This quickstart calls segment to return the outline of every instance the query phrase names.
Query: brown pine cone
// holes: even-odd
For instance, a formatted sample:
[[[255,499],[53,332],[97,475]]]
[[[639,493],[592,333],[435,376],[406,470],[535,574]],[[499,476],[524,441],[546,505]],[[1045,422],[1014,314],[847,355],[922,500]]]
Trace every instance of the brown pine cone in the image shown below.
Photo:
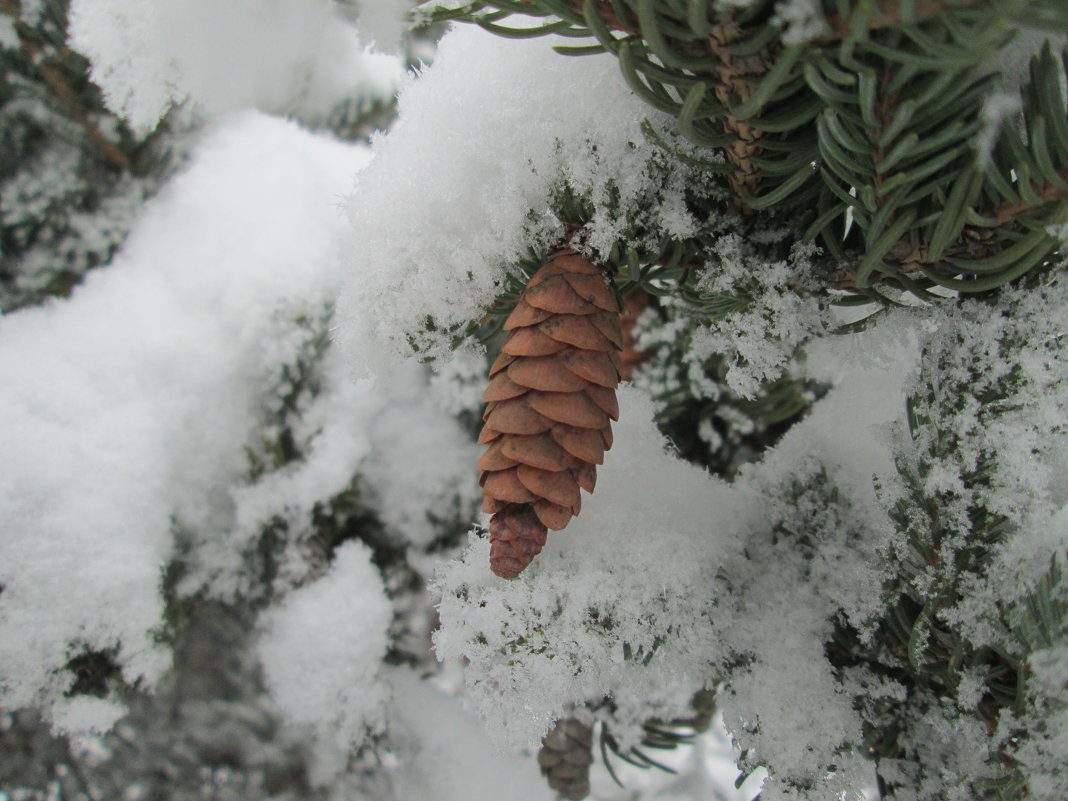
[[[630,380],[638,368],[653,355],[650,351],[638,351],[634,330],[639,316],[650,304],[650,295],[640,288],[636,288],[627,295],[628,312],[621,317],[621,322],[624,344],[620,355],[622,364],[622,379]]]
[[[592,493],[596,481],[595,465],[603,463],[603,454],[612,444],[610,421],[619,418],[615,391],[622,369],[619,353],[623,345],[619,306],[614,293],[599,269],[574,251],[567,249],[556,252],[532,277],[504,326],[508,335],[490,372],[490,383],[483,396],[487,404],[479,443],[490,446],[479,462],[485,512],[493,515],[490,525],[491,570],[503,578],[516,578],[545,544],[547,529],[560,530],[581,510],[580,488]]]
[[[544,737],[538,755],[538,761],[542,774],[546,776],[550,787],[562,797],[571,801],[580,801],[590,793],[589,772],[592,761],[592,732],[590,727],[572,718],[559,720]]]

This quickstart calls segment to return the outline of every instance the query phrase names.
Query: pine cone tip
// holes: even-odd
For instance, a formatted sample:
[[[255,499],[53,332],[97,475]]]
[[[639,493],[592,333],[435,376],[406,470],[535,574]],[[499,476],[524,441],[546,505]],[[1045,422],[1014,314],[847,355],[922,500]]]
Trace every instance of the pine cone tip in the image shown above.
[[[547,528],[538,518],[532,506],[528,504],[512,504],[492,516],[490,523],[490,564],[492,572],[501,578],[510,579],[517,578],[544,546],[547,536]]]

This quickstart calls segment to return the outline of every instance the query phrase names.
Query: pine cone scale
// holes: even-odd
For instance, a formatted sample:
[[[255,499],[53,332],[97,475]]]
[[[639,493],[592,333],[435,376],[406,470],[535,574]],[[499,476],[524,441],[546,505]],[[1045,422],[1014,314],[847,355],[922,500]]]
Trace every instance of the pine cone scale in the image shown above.
[[[487,411],[484,422],[493,429],[504,434],[517,434],[524,435],[537,434],[550,429],[552,425],[552,421],[541,414],[521,397],[491,404],[492,408]]]
[[[492,379],[509,366],[517,357],[509,354],[502,351],[495,360],[489,371],[489,377]]]
[[[518,462],[508,456],[503,447],[509,440],[502,442],[498,440],[483,454],[479,461],[477,466],[480,471],[494,471],[505,470],[517,466]]]
[[[551,433],[526,437],[508,437],[501,445],[500,452],[503,458],[513,463],[496,469],[504,469],[518,463],[549,471],[561,471],[567,469],[574,460],[571,454],[556,443]]]
[[[586,387],[587,382],[575,374],[558,358],[548,356],[528,358],[514,362],[508,369],[508,377],[516,384],[530,389],[555,392],[573,392],[580,391]]]
[[[613,421],[617,421],[619,413],[617,397],[614,388],[606,388],[598,386],[587,386],[584,391],[596,405]]]
[[[603,333],[592,315],[579,316],[579,315],[562,314],[551,318],[538,325],[539,333],[564,347],[571,345],[579,349],[607,352],[613,350],[614,342]],[[546,355],[544,354],[521,354],[525,355]],[[532,329],[516,329],[519,331]]]
[[[583,299],[572,287],[563,275],[557,275],[544,280],[535,286],[528,285],[525,295],[525,299],[531,306],[556,314],[584,315],[594,313],[598,310],[595,305]]]
[[[487,403],[512,399],[527,392],[530,388],[518,384],[511,379],[506,371],[495,375],[483,395],[483,401]]]
[[[574,273],[565,275],[565,279],[575,293],[588,303],[604,311],[611,312],[618,310],[618,304],[614,293],[601,276]]]
[[[589,429],[579,429],[568,426],[554,426],[551,430],[551,434],[555,442],[570,454],[580,460],[593,464],[603,464],[603,459],[606,446],[601,432]]]
[[[596,471],[594,465],[588,463],[584,463],[575,469],[575,477],[577,482],[580,487],[590,493],[593,493],[596,483]]]
[[[512,331],[509,338],[502,347],[502,353],[512,356],[544,356],[558,353],[566,348],[569,343],[557,339],[540,330],[540,327],[529,327],[517,328]],[[550,322],[551,318],[545,323]]]
[[[545,499],[560,506],[573,508],[580,503],[579,485],[574,475],[569,471],[549,472],[525,465],[519,465],[516,469],[517,476],[522,485],[534,495]]]
[[[518,476],[518,466],[504,470],[484,473],[480,481],[486,494],[499,501],[522,504],[534,502],[537,498],[520,480]]]
[[[608,424],[608,416],[590,398],[585,392],[560,393],[530,392],[527,397],[528,406],[546,419],[558,423],[563,423],[580,428],[600,429]]]
[[[620,374],[608,354],[576,349],[572,349],[561,354],[560,360],[571,372],[590,383],[615,390],[620,380]]]
[[[549,318],[552,313],[543,309],[539,309],[529,304],[525,299],[521,298],[512,312],[506,320],[503,327],[503,331],[510,331],[516,328],[535,325]]]
[[[540,522],[548,529],[558,531],[565,528],[573,515],[572,508],[559,505],[543,499],[536,502],[533,506],[535,512]]]
[[[548,529],[561,530],[581,509],[581,491],[593,492],[596,482],[596,464],[601,464],[612,439],[610,424],[619,414],[615,393],[621,373],[620,351],[623,341],[619,307],[614,290],[597,267],[572,251],[559,251],[533,275],[506,322],[507,337],[490,371],[490,382],[483,395],[487,403],[480,443],[490,445],[479,461],[484,511],[490,514],[491,569],[499,576],[514,579],[543,547]]]
[[[482,428],[482,430],[477,441],[477,444],[483,445],[492,443],[501,437],[501,433],[487,425]]]
[[[611,315],[602,313],[593,316],[592,321],[602,335],[606,337],[612,344],[616,350],[621,350],[624,346],[624,341],[619,314]]]

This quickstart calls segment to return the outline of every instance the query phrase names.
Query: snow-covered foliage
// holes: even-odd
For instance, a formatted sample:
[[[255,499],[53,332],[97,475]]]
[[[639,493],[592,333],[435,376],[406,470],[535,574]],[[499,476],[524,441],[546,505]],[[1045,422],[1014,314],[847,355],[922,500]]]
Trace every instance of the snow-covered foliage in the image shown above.
[[[1063,726],[1064,676],[1068,670],[1064,645],[1068,599],[1059,578],[1066,559],[1064,445],[1068,430],[1068,349],[1063,328],[1068,308],[1068,287],[1061,276],[1042,286],[1006,292],[995,306],[972,302],[938,316],[938,325],[923,338],[923,365],[908,387],[911,399],[909,425],[899,424],[893,445],[899,473],[885,494],[901,533],[889,546],[908,582],[905,594],[935,611],[914,630],[916,652],[934,663],[947,631],[958,632],[971,649],[990,649],[1014,663],[1026,684],[1013,715],[980,721],[995,731],[976,732],[973,744],[964,739],[941,755],[944,767],[959,777],[961,798],[974,791],[967,778],[998,771],[974,762],[999,764],[1001,751],[1022,762],[1032,799],[1060,799],[1068,790],[1068,776],[1063,761],[1068,745]],[[960,696],[957,710],[939,712],[949,726],[965,728],[983,707],[983,686]],[[930,774],[925,797],[940,798],[946,789],[944,774]],[[930,738],[922,730],[914,735],[917,749]]]
[[[694,223],[680,203],[688,170],[667,173],[651,164],[661,152],[640,131],[643,117],[665,124],[625,88],[612,58],[561,60],[547,40],[507,41],[470,27],[452,31],[441,43],[433,67],[401,94],[399,119],[389,136],[377,143],[375,161],[358,179],[348,210],[355,230],[347,283],[339,307],[342,339],[358,350],[371,339],[394,353],[407,353],[412,339],[432,357],[450,353],[454,331],[477,319],[501,290],[506,265],[561,238],[563,224],[552,212],[552,196],[566,184],[595,208],[586,245],[607,251],[627,223],[627,207],[649,204],[648,221],[679,237],[692,230]]]
[[[561,711],[581,700],[613,699],[599,713],[619,736],[639,737],[643,719],[683,717],[694,689],[726,682],[719,703],[738,743],[781,778],[807,782],[827,793],[822,777],[837,764],[836,785],[844,789],[869,778],[838,749],[860,737],[861,721],[821,650],[841,609],[857,627],[868,628],[880,609],[876,535],[888,536],[888,522],[877,507],[869,476],[893,468],[886,445],[858,451],[838,439],[841,424],[875,428],[900,414],[904,400],[898,388],[908,359],[900,354],[889,372],[854,363],[849,389],[830,393],[807,420],[793,428],[769,460],[746,469],[730,487],[670,455],[651,421],[653,408],[634,391],[624,393],[616,446],[599,472],[597,492],[566,532],[552,535],[546,550],[520,581],[505,586],[487,572],[485,540],[475,538],[463,560],[442,573],[438,654],[471,659],[470,683],[484,715],[510,737],[528,744]],[[848,490],[857,503],[827,502]]]
[[[294,125],[248,113],[204,135],[190,167],[147,207],[117,261],[88,281],[70,300],[5,317],[0,325],[0,357],[4,366],[4,446],[11,468],[5,481],[0,635],[3,639],[3,706],[38,706],[66,725],[90,726],[83,700],[64,697],[75,677],[63,667],[83,653],[110,653],[127,685],[149,689],[168,666],[163,588],[167,566],[181,548],[181,589],[232,597],[253,591],[247,556],[256,551],[260,527],[280,516],[289,522],[294,543],[309,531],[315,506],[340,491],[361,471],[386,504],[407,491],[423,509],[462,503],[473,491],[459,491],[464,466],[450,457],[470,452],[455,422],[419,392],[420,371],[414,366],[393,378],[350,384],[341,360],[326,360],[316,393],[291,399],[300,413],[304,458],[249,484],[250,462],[245,450],[265,435],[278,364],[292,363],[306,335],[298,321],[317,316],[336,289],[344,222],[335,205],[352,174],[367,161],[367,150],[302,132]],[[408,510],[387,515],[400,536],[427,542],[425,516]],[[417,432],[389,422],[390,416],[417,411],[426,424],[411,446],[402,443]],[[404,450],[439,448],[451,458],[398,461]],[[365,582],[366,604],[384,603],[380,584]],[[297,647],[292,644],[268,650],[274,656]],[[278,624],[272,643],[290,629]]]
[[[821,303],[812,293],[821,282],[810,260],[814,252],[811,246],[797,244],[787,258],[770,260],[736,234],[721,236],[713,245],[699,287],[704,293],[734,295],[745,298],[745,308],[729,315],[694,335],[694,349],[703,354],[721,354],[727,363],[725,382],[729,388],[743,397],[753,398],[762,386],[780,377],[786,365],[798,348],[810,337],[823,331],[826,325],[826,316]],[[768,238],[777,238],[773,231]]]
[[[863,331],[831,337],[828,262],[779,216],[758,232],[729,209],[715,173],[676,156],[675,122],[631,95],[611,56],[561,59],[549,38],[510,42],[473,27],[446,33],[434,64],[404,82],[396,125],[367,148],[308,131],[265,112],[322,113],[343,95],[386,88],[337,3],[318,0],[146,3],[74,0],[73,44],[87,54],[112,107],[138,130],[150,130],[173,103],[194,102],[208,121],[190,137],[189,163],[143,208],[120,252],[67,298],[0,317],[0,442],[7,465],[0,485],[0,708],[38,710],[56,731],[101,734],[155,689],[181,684],[173,666],[194,605],[239,609],[262,686],[253,718],[286,721],[281,740],[305,749],[305,780],[322,797],[464,801],[548,797],[529,754],[557,718],[575,717],[625,757],[654,729],[692,720],[695,692],[712,689],[743,771],[768,770],[761,801],[860,799],[876,787],[907,801],[980,798],[994,784],[1042,801],[1068,796],[1068,579],[1068,364],[1064,264],[996,296],[881,309]],[[636,326],[650,361],[620,393],[620,419],[594,494],[517,581],[492,576],[474,466],[483,349],[464,337],[518,274],[517,262],[564,239],[563,196],[585,209],[579,247],[600,258],[677,247],[690,260]],[[626,797],[695,800],[722,794],[709,777],[705,737],[678,778],[646,783]],[[678,412],[671,395],[706,407],[703,465],[682,459],[657,426]],[[364,36],[387,48],[401,3],[383,0],[363,8]],[[778,20],[798,42],[817,34],[811,1],[780,3]],[[30,205],[17,181],[5,188],[3,204]]]
[[[172,105],[191,101],[209,116],[231,109],[255,107],[271,111],[322,110],[346,94],[390,89],[401,73],[394,59],[370,55],[358,43],[355,30],[338,14],[333,0],[199,0],[177,3],[160,0],[73,0],[71,7],[71,37],[73,46],[92,60],[92,79],[103,89],[108,106],[142,134],[152,130]]]

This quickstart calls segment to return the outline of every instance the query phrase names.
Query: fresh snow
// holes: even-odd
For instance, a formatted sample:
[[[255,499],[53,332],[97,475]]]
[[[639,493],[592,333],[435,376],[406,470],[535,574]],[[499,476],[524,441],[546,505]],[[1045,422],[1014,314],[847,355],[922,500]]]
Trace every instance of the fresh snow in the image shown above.
[[[699,226],[680,203],[689,171],[664,171],[639,122],[670,130],[672,123],[631,96],[610,56],[565,60],[550,50],[554,40],[505,41],[470,26],[448,33],[433,65],[404,85],[398,123],[368,152],[241,107],[327,106],[348,85],[335,67],[364,62],[353,32],[325,0],[170,4],[75,0],[73,42],[89,56],[112,107],[145,132],[175,103],[195,102],[209,119],[186,168],[145,208],[121,253],[68,298],[0,318],[0,444],[10,464],[0,481],[0,705],[41,708],[58,731],[101,731],[123,713],[116,698],[70,697],[69,659],[93,651],[111,656],[127,684],[149,691],[169,667],[162,580],[176,557],[185,571],[175,591],[240,601],[256,594],[247,559],[266,525],[281,526],[287,538],[284,570],[264,591],[257,653],[276,705],[316,752],[313,782],[332,783],[370,736],[399,798],[547,798],[533,762],[506,752],[533,747],[555,719],[571,713],[614,735],[624,750],[640,742],[643,721],[686,717],[696,688],[718,686],[723,723],[749,767],[768,766],[763,801],[857,797],[872,783],[866,755],[855,750],[872,705],[907,706],[900,742],[917,760],[881,766],[914,783],[917,799],[964,798],[999,746],[1030,771],[1034,801],[1064,798],[1068,653],[1061,642],[1033,650],[1026,696],[992,736],[971,712],[862,666],[835,671],[824,647],[844,622],[868,643],[887,605],[883,585],[913,554],[888,514],[909,497],[897,468],[915,467],[924,494],[939,497],[946,537],[936,545],[947,560],[968,550],[970,515],[978,508],[1004,519],[1007,532],[981,572],[966,564],[951,578],[967,588],[966,602],[934,612],[978,644],[1010,649],[1025,632],[1028,603],[1066,544],[1066,281],[1003,295],[996,307],[970,300],[888,311],[860,335],[826,337],[829,314],[811,295],[781,289],[819,285],[804,247],[779,262],[761,258],[755,244],[726,234],[710,249],[702,290],[721,293],[748,287],[750,306],[698,336],[694,355],[724,354],[727,387],[746,396],[787,369],[829,387],[807,416],[729,483],[677,458],[655,427],[653,401],[635,385],[621,388],[616,442],[581,513],[516,582],[491,576],[483,517],[456,554],[435,553],[436,520],[469,517],[477,497],[472,439],[456,419],[478,409],[478,347],[453,355],[453,335],[485,312],[517,259],[557,243],[565,231],[551,212],[552,195],[565,184],[591,201],[595,216],[581,245],[594,253],[627,236],[632,218],[679,237]],[[436,568],[436,655],[449,663],[434,682],[384,662],[400,601],[363,544],[348,542],[315,560],[304,553],[318,507],[356,482],[390,539],[424,575]],[[327,326],[343,347],[325,342],[315,382],[287,411],[277,400],[288,373]],[[275,434],[285,414],[300,456],[254,475],[249,461]],[[684,777],[637,796],[704,799],[711,783],[696,760]],[[781,20],[805,38],[809,1],[781,5]],[[940,425],[907,430],[906,399]],[[919,568],[910,588],[923,598],[941,577]],[[980,697],[980,677],[966,675],[959,703]],[[1005,387],[1007,395],[985,408],[972,395]],[[398,6],[387,0],[368,8],[389,18]],[[434,378],[418,360],[437,359]]]
[[[374,163],[358,177],[348,208],[354,230],[345,289],[339,304],[340,336],[357,362],[366,358],[370,341],[382,351],[369,367],[376,368],[409,353],[412,338],[429,356],[443,357],[450,352],[453,330],[479,318],[500,291],[508,263],[562,240],[563,226],[550,211],[551,194],[567,181],[577,194],[589,196],[596,209],[587,245],[607,249],[618,235],[622,221],[608,209],[610,193],[618,190],[621,206],[652,202],[651,221],[668,221],[668,230],[682,231],[694,223],[679,214],[678,202],[687,173],[681,169],[667,179],[649,166],[658,149],[644,137],[639,125],[645,117],[662,126],[665,120],[628,91],[612,56],[563,59],[551,49],[554,38],[508,41],[471,26],[454,29],[441,42],[433,66],[401,91],[399,118],[387,136],[376,142]]]
[[[348,542],[338,549],[326,575],[292,592],[263,616],[264,634],[258,646],[269,691],[289,721],[310,731],[315,743],[312,782],[324,785],[345,767],[350,750],[362,744],[367,731],[381,731],[388,690],[379,673],[388,645],[388,629],[393,609],[386,597],[380,574],[370,560],[371,552],[363,543]]]
[[[186,169],[146,209],[114,263],[91,276],[70,298],[0,319],[0,367],[7,379],[0,406],[7,421],[0,436],[10,464],[0,485],[5,534],[0,543],[0,641],[0,684],[3,706],[54,708],[56,726],[96,728],[115,719],[114,705],[62,700],[73,677],[62,669],[70,658],[89,651],[112,652],[126,682],[149,690],[169,664],[169,651],[156,636],[163,624],[161,581],[179,536],[185,550],[184,589],[229,597],[247,590],[242,553],[262,524],[279,515],[300,532],[309,526],[312,507],[362,472],[397,536],[423,544],[430,539],[426,510],[472,501],[476,490],[461,480],[474,449],[450,414],[436,406],[422,370],[413,364],[373,381],[348,382],[349,367],[336,357],[326,359],[322,393],[306,402],[307,459],[251,485],[245,446],[255,442],[267,413],[262,399],[275,384],[277,364],[291,358],[298,320],[316,314],[336,293],[345,224],[338,200],[370,153],[252,112],[229,117],[204,134]],[[423,417],[423,433],[401,423],[411,413]],[[451,457],[416,459],[419,450]]]
[[[103,90],[107,105],[141,135],[153,129],[171,106],[190,102],[209,118],[227,110],[254,107],[277,112],[301,110],[321,113],[340,100],[371,91],[390,91],[402,73],[396,57],[370,55],[358,41],[355,29],[338,15],[333,0],[120,0],[72,0],[70,15],[70,34],[73,47],[92,61],[92,78]]]

